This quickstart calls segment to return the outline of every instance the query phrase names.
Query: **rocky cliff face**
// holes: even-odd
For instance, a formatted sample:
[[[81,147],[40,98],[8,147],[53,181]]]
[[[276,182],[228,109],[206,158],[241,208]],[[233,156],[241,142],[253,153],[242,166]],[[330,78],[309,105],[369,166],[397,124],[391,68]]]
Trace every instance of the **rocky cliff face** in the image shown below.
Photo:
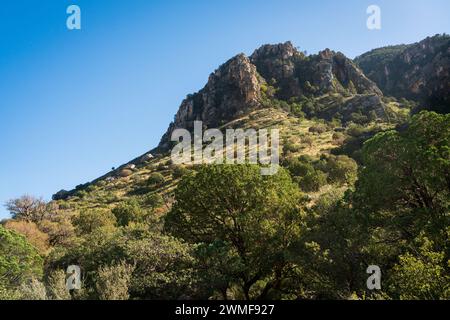
[[[171,135],[174,129],[181,128],[192,130],[194,121],[201,120],[206,128],[217,127],[255,109],[263,107],[265,97],[262,91],[263,87],[272,86],[275,92],[273,98],[285,101],[298,100],[304,97],[314,99],[329,94],[339,94],[353,97],[341,103],[332,102],[317,111],[317,115],[326,118],[332,118],[336,113],[345,121],[354,113],[371,114],[383,118],[385,108],[381,98],[384,94],[401,98],[416,100],[447,112],[450,108],[450,36],[436,36],[412,45],[404,45],[377,49],[361,56],[353,61],[341,53],[326,49],[315,55],[307,56],[298,50],[289,42],[273,45],[265,45],[256,50],[250,57],[240,54],[229,60],[210,75],[208,82],[202,90],[187,97],[182,103],[173,121],[162,138],[159,148],[166,151],[169,147]]]
[[[172,132],[177,128],[193,129],[193,125],[194,121],[203,121],[204,126],[209,127],[217,127],[226,122],[254,109],[261,107],[261,85],[264,81],[257,72],[256,68],[244,54],[240,54],[231,59],[210,75],[209,79],[205,87],[197,93],[188,96],[182,103],[176,115],[173,123],[171,123],[168,130],[162,139],[159,148],[166,149],[169,145],[169,143]]]
[[[355,60],[369,78],[376,82],[386,95],[390,95],[399,98],[403,97],[421,102],[422,107],[428,108],[448,113],[450,110],[450,36],[446,35],[435,35],[437,36],[427,38],[422,41],[411,45],[381,48],[367,53],[355,59]]]
[[[299,96],[305,93],[297,76],[297,67],[298,63],[305,59],[304,55],[299,52],[294,47],[290,41],[283,44],[271,45],[265,45],[256,50],[250,57],[251,62],[255,65],[260,75],[273,86],[277,87],[278,91],[277,96],[282,99],[287,99],[293,96]]]
[[[126,185],[127,195],[140,191],[140,184],[136,183],[136,190],[129,187],[148,173],[145,169],[152,161],[164,170],[169,170],[164,153],[170,150],[172,131],[177,128],[192,130],[194,121],[201,120],[207,128],[217,128],[257,109],[271,108],[271,110],[259,110],[256,123],[263,128],[271,127],[274,119],[288,120],[289,137],[307,133],[302,126],[304,122],[310,125],[321,123],[314,118],[329,120],[339,119],[344,127],[351,123],[356,123],[362,126],[375,122],[391,125],[397,116],[400,120],[409,113],[409,103],[393,102],[383,98],[383,94],[411,98],[426,98],[447,106],[447,113],[450,89],[449,74],[449,36],[437,36],[413,45],[394,46],[374,50],[352,61],[341,53],[326,49],[315,55],[307,56],[295,48],[290,42],[274,45],[265,45],[256,50],[249,58],[241,53],[228,61],[211,74],[205,87],[198,92],[187,96],[180,107],[158,147],[111,171],[90,183],[81,185],[74,190],[57,192],[54,199],[67,199],[97,183],[105,183],[107,187],[102,191],[100,204],[112,188],[122,189]],[[335,147],[334,142],[319,137],[317,151],[328,150]],[[128,184],[115,184],[116,180],[123,178],[130,180]],[[354,142],[359,144],[371,135],[365,135]],[[309,118],[299,121],[298,116]]]
[[[342,92],[351,89],[356,94],[367,94],[371,93],[382,95],[382,93],[374,83],[366,77],[360,69],[349,59],[339,52],[337,53],[328,49],[321,51],[318,55],[306,56],[296,50],[289,41],[283,44],[273,45],[266,45],[256,50],[250,58],[252,62],[256,66],[259,73],[268,81],[279,89],[277,97],[281,99],[287,99],[304,95],[311,95],[315,96],[333,92]]]
[[[328,64],[331,64],[332,68],[332,72],[338,81],[338,83],[346,89],[352,89],[350,84],[353,84],[354,88],[354,92],[358,94],[375,94],[381,96],[383,95],[382,91],[378,88],[376,84],[367,78],[361,70],[349,59],[339,52],[338,53],[328,52],[320,54],[324,56]]]
[[[262,86],[272,85],[276,90],[275,98],[287,101],[292,98],[301,98],[302,96],[315,97],[330,93],[370,94],[382,96],[382,92],[378,88],[375,83],[368,79],[358,67],[341,53],[336,53],[328,49],[321,52],[317,55],[307,56],[296,49],[290,41],[282,44],[272,45],[265,45],[255,51],[250,57],[240,54],[228,61],[211,75],[205,87],[197,93],[188,96],[182,103],[173,122],[162,139],[159,148],[164,150],[170,146],[170,140],[173,130],[177,128],[193,129],[193,122],[200,119],[206,127],[216,127],[250,111],[262,107]]]

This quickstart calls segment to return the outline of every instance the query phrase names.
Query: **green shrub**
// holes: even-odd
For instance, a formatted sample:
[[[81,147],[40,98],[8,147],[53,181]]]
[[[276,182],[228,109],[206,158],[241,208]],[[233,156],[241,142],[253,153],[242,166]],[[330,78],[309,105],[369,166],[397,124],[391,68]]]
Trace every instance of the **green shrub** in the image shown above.
[[[301,147],[297,144],[291,141],[285,141],[283,144],[283,153],[285,154],[289,152],[293,153],[297,152],[301,150]]]
[[[88,194],[85,190],[80,190],[76,192],[75,195],[76,196],[80,198],[80,199],[84,199]]]
[[[55,270],[50,273],[47,280],[47,295],[49,299],[54,300],[72,300],[70,295],[66,288],[66,273],[62,270]]]
[[[13,288],[26,281],[35,278],[41,278],[43,271],[43,260],[37,249],[28,242],[25,237],[13,231],[7,229],[0,225],[0,284],[7,288]]]
[[[306,144],[307,145],[311,148],[313,146],[314,140],[311,136],[307,135],[309,136],[305,136],[301,139],[302,143]]]
[[[182,166],[179,165],[174,167],[172,174],[173,179],[177,179],[180,178],[189,173],[189,169],[188,169],[183,166]]]
[[[315,125],[309,128],[309,132],[313,133],[322,134],[326,132],[327,130],[326,126],[321,124],[319,125]]]
[[[308,172],[308,174],[304,176],[300,177],[298,177],[295,179],[298,183],[303,191],[308,192],[317,192],[323,186],[327,184],[327,174],[319,170],[313,170],[312,172]]]
[[[152,187],[159,186],[165,182],[165,180],[164,176],[160,173],[152,173],[148,179],[147,182],[148,185]]]
[[[306,175],[314,171],[314,167],[309,163],[305,161],[303,161],[299,159],[293,159],[289,161],[288,160],[287,167],[292,176],[296,176],[301,177]]]
[[[347,134],[354,137],[360,137],[366,133],[366,129],[360,125],[352,124],[347,130]]]
[[[147,215],[147,212],[144,210],[142,208],[136,200],[130,200],[121,204],[112,210],[113,215],[114,215],[119,226],[127,226],[131,222],[143,222]]]
[[[134,267],[124,262],[122,262],[112,266],[108,266],[100,267],[97,273],[96,288],[97,293],[100,300],[129,300],[129,288],[131,280]]]
[[[327,184],[327,174],[321,170],[317,168],[317,161],[314,161],[311,157],[307,156],[302,156],[297,159],[288,160],[286,165],[288,169],[292,176],[294,176],[294,180],[298,183],[303,191],[308,192],[314,192],[319,190],[323,186]]]
[[[33,278],[23,282],[22,282],[18,290],[20,295],[20,299],[23,300],[47,300],[47,294],[45,286],[41,281],[35,278]]]
[[[356,180],[358,167],[355,161],[349,157],[344,155],[338,156],[330,156],[327,160],[326,166],[324,171],[328,173],[328,179],[330,183],[336,183],[343,184],[347,183],[352,184]]]
[[[335,132],[334,134],[333,132],[332,139],[336,141],[337,140],[343,140],[345,139],[345,135],[343,133],[339,132]]]
[[[349,120],[355,123],[363,125],[363,124],[367,124],[369,122],[369,118],[365,115],[359,112],[356,112],[351,114]]]
[[[143,199],[143,204],[146,206],[152,208],[150,209],[155,209],[161,206],[164,202],[162,196],[157,193],[153,193],[146,195]]]
[[[99,228],[106,227],[113,227],[116,223],[116,219],[114,215],[111,211],[107,210],[88,210],[80,212],[79,216],[73,219],[74,224],[77,230],[78,234],[88,234]]]

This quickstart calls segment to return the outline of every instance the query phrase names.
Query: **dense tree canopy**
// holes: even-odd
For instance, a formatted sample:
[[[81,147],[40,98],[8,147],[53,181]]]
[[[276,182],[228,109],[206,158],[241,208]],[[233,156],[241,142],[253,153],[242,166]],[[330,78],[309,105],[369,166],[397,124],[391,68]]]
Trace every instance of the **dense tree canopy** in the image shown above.
[[[46,203],[29,196],[10,201],[7,205],[13,218],[0,225],[0,299],[314,299],[450,299],[450,215],[450,116],[423,111],[398,128],[369,134],[360,131],[362,147],[355,147],[359,162],[348,156],[325,153],[318,155],[295,155],[293,149],[283,160],[282,167],[274,176],[263,176],[257,164],[193,166],[170,175],[170,165],[163,165],[161,173],[150,171],[139,180],[139,190],[124,200],[104,194],[105,202],[98,206],[73,207],[57,202]],[[65,288],[65,270],[71,264],[80,265],[83,276],[83,289],[69,294]],[[368,276],[366,270],[369,265],[379,266],[383,272],[381,290],[369,290],[366,283]]]
[[[299,207],[301,194],[285,170],[281,170],[275,175],[267,177],[261,176],[259,166],[245,165],[220,165],[203,167],[196,174],[183,179],[176,191],[176,202],[166,221],[166,227],[174,234],[194,243],[204,243],[203,253],[207,253],[204,258],[217,254],[235,261],[224,268],[223,272],[227,275],[230,286],[234,282],[239,281],[246,299],[250,298],[250,290],[257,281],[269,278],[279,281],[288,265],[286,254],[291,242],[298,237],[301,232],[303,214]],[[276,285],[270,281],[266,283],[268,287]]]
[[[0,284],[6,286],[13,286],[34,277],[42,277],[43,259],[39,254],[37,249],[32,246],[25,238],[25,237],[11,230],[6,229],[0,225]]]

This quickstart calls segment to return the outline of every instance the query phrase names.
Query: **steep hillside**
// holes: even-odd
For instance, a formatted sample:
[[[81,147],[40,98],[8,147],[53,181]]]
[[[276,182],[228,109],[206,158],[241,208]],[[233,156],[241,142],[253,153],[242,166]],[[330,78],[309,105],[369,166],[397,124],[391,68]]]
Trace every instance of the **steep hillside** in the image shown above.
[[[382,96],[381,92],[373,82],[366,78],[353,62],[341,53],[336,53],[328,49],[321,52],[317,55],[306,56],[295,49],[290,42],[276,45],[265,45],[255,51],[250,57],[240,54],[229,60],[211,75],[205,87],[197,93],[188,96],[182,103],[173,122],[159,144],[160,149],[167,149],[169,145],[171,132],[176,128],[192,129],[194,120],[202,120],[206,128],[217,127],[252,110],[269,106],[268,99],[275,99],[288,102],[297,102],[303,99],[315,99],[329,94],[350,95],[364,95],[359,100],[365,100],[364,96],[373,102],[373,95]],[[365,113],[379,108],[379,103],[368,102],[366,106]]]
[[[143,199],[148,194],[157,193],[163,196],[167,203],[159,209],[164,213],[172,203],[171,194],[183,173],[192,168],[182,168],[171,164],[169,152],[172,144],[170,137],[175,128],[193,129],[194,120],[203,121],[203,128],[232,128],[253,129],[275,128],[280,129],[281,138],[282,162],[303,155],[317,159],[324,155],[334,153],[345,153],[357,159],[357,150],[363,141],[378,131],[393,127],[407,118],[409,113],[408,104],[402,104],[392,98],[385,98],[377,85],[367,78],[353,62],[342,54],[327,49],[316,55],[306,56],[295,49],[290,42],[277,45],[265,45],[255,51],[250,57],[240,54],[229,60],[212,73],[205,87],[198,92],[187,96],[157,148],[112,171],[90,183],[78,186],[75,190],[58,192],[54,197],[55,201],[68,210],[84,208],[110,208],[129,199]],[[162,174],[164,181],[156,186],[149,186],[149,178],[156,173]]]
[[[446,93],[441,88],[446,69],[427,75],[426,70],[437,67],[447,60],[442,46],[434,47],[436,39],[424,41],[423,46],[394,47],[376,50],[357,61],[366,67],[386,65],[385,73],[404,71],[402,76],[379,78],[375,69],[370,74],[380,85],[369,79],[357,65],[342,54],[327,49],[311,56],[298,52],[291,43],[263,46],[249,56],[240,53],[214,71],[202,89],[186,97],[157,147],[93,181],[55,194],[51,203],[27,196],[6,203],[13,217],[0,225],[0,238],[6,239],[2,256],[6,282],[0,283],[0,298],[15,295],[29,299],[31,292],[40,291],[32,296],[55,299],[160,299],[290,300],[321,299],[449,299],[450,287],[448,235],[450,222],[448,213],[450,194],[450,116],[426,111],[410,116],[419,104],[404,97],[421,98],[413,95],[408,81],[428,79],[417,92],[427,96]],[[261,174],[262,166],[244,163],[219,165],[175,164],[170,154],[179,141],[171,141],[172,133],[178,128],[197,131],[196,121],[203,121],[202,129],[215,128],[224,133],[229,129],[279,129],[279,169],[272,175]],[[83,288],[69,293],[65,290],[66,268],[72,265],[81,266]],[[368,266],[382,269],[383,287],[375,291],[367,284]],[[9,270],[17,270],[17,261],[24,261],[23,281],[9,275]],[[257,147],[234,144],[234,154],[247,155]],[[231,149],[214,149],[214,155],[232,155]],[[434,52],[433,62],[417,63],[430,58],[425,52]],[[30,261],[11,259],[11,252],[13,257],[31,257]],[[215,129],[214,144],[222,138]],[[36,272],[27,275],[34,264]],[[398,85],[399,92],[388,86]]]

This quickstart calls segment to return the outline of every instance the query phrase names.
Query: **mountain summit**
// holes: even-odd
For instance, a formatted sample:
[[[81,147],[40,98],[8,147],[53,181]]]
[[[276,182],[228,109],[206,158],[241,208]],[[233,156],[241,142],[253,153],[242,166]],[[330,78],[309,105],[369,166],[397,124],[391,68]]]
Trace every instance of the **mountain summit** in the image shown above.
[[[183,101],[157,148],[111,171],[90,183],[80,185],[73,191],[59,191],[53,199],[66,199],[81,200],[78,195],[101,184],[100,191],[109,193],[113,190],[120,190],[121,197],[138,193],[141,188],[136,181],[145,180],[156,164],[163,172],[170,171],[168,153],[172,145],[171,134],[177,127],[193,131],[194,121],[202,121],[204,128],[268,128],[276,125],[280,128],[285,150],[293,143],[300,143],[300,154],[319,156],[323,153],[331,153],[338,146],[341,151],[357,158],[357,151],[365,140],[378,131],[393,127],[405,121],[410,113],[423,109],[432,109],[449,112],[450,37],[446,35],[438,35],[414,44],[380,48],[362,55],[353,61],[340,52],[326,49],[310,56],[300,51],[290,42],[263,45],[248,56],[241,53],[227,61],[211,74],[205,86],[198,92],[187,96]],[[97,200],[91,200],[90,205],[95,204]]]
[[[182,103],[172,123],[162,138],[159,148],[164,150],[169,147],[171,133],[177,128],[192,129],[194,120],[202,121],[206,127],[217,127],[252,110],[263,107],[268,86],[272,87],[271,98],[288,101],[308,97],[318,97],[333,93],[342,94],[346,93],[383,96],[382,92],[375,83],[368,79],[358,67],[348,58],[344,54],[326,49],[315,55],[307,56],[296,49],[290,41],[282,44],[272,45],[265,45],[259,48],[249,58],[241,53],[228,61],[211,74],[205,87],[195,94],[189,95]]]
[[[174,121],[169,127],[160,144],[160,148],[167,149],[172,131],[177,128],[193,129],[194,120],[203,121],[204,125],[211,127],[215,127],[219,126],[225,122],[256,108],[261,107],[261,85],[265,82],[259,75],[256,68],[244,54],[239,54],[222,65],[215,72],[210,75],[208,82],[203,89],[196,93],[188,96],[182,103],[175,117]]]
[[[283,44],[273,45],[265,45],[255,51],[250,58],[263,78],[278,84],[279,90],[277,97],[281,99],[289,99],[293,97],[299,97],[303,95],[320,95],[332,92],[340,92],[349,88],[352,84],[358,94],[371,93],[382,95],[376,84],[369,80],[355,64],[343,54],[339,52],[337,53],[328,49],[323,50],[316,55],[307,56],[296,49],[290,41]]]

